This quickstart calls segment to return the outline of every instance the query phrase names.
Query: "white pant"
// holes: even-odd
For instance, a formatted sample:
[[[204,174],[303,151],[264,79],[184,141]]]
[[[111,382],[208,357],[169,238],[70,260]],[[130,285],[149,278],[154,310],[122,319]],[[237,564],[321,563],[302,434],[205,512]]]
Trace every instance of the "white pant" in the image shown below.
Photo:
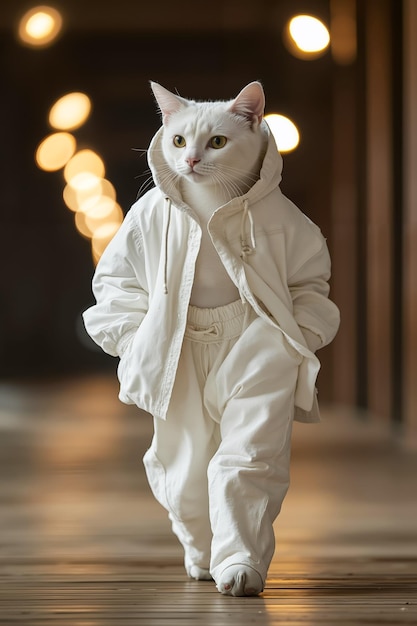
[[[169,512],[173,530],[184,547],[187,571],[193,565],[210,570],[215,582],[229,565],[243,563],[255,569],[264,581],[275,549],[273,523],[279,512],[289,484],[290,443],[294,405],[294,395],[300,357],[287,342],[280,330],[259,317],[239,301],[216,309],[201,309],[190,307],[187,327],[167,420],[154,419],[155,432],[151,447],[143,458],[150,486],[156,498]]]

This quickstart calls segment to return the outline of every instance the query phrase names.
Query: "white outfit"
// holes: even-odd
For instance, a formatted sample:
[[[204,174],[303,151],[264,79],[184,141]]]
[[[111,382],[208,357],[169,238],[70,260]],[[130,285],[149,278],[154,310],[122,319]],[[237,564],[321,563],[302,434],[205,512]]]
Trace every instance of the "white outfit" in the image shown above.
[[[176,187],[164,188],[157,171],[165,165],[160,147],[162,128],[154,137],[148,153],[148,160],[157,185],[135,203],[99,261],[93,281],[93,289],[97,303],[84,313],[85,328],[106,353],[119,357],[120,400],[133,404],[165,420],[169,405],[183,341],[202,230],[197,218],[185,203]],[[318,415],[315,399],[315,383],[320,365],[314,351],[332,341],[339,325],[339,310],[329,299],[330,260],[325,240],[320,231],[280,190],[282,162],[272,135],[267,128],[269,141],[259,179],[247,193],[232,200],[215,211],[208,225],[211,239],[242,300],[249,303],[256,313],[274,327],[279,327],[292,347],[302,356],[295,395],[296,417],[303,421],[317,421]]]
[[[185,549],[186,568],[190,573],[194,566],[209,571],[218,583],[227,567],[241,562],[257,574],[261,590],[274,549],[273,524],[287,490],[291,426],[293,417],[305,421],[319,420],[314,385],[320,365],[314,350],[332,341],[339,324],[339,310],[329,299],[330,259],[325,241],[318,228],[287,199],[279,189],[282,161],[266,123],[268,145],[259,179],[247,193],[228,202],[213,213],[207,227],[212,242],[241,300],[216,309],[198,309],[189,305],[203,228],[176,186],[165,188],[158,175],[164,163],[160,145],[162,128],[152,140],[148,157],[157,187],[144,195],[133,207],[100,260],[92,284],[97,303],[83,314],[87,331],[106,352],[119,358],[120,400],[137,405],[154,415],[155,436],[144,460],[149,481],[157,499],[168,509],[174,530]]]
[[[286,341],[284,335],[255,314],[249,306],[238,302],[214,309],[190,308],[178,373],[166,421],[154,418],[155,434],[151,447],[143,458],[149,482],[156,499],[169,511],[173,529],[185,549],[185,565],[188,573],[194,565],[210,571],[215,580],[219,580],[224,570],[231,564],[244,563],[258,572],[263,586],[275,544],[272,523],[278,514],[289,484],[290,439],[294,406],[294,393],[301,356]]]

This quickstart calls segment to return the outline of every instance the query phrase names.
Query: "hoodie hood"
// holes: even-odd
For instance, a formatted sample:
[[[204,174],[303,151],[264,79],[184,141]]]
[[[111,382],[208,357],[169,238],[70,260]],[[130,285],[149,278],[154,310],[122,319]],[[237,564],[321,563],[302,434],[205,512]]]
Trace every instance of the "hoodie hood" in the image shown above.
[[[231,211],[241,211],[240,236],[241,251],[240,256],[244,262],[248,262],[248,257],[255,253],[256,249],[255,226],[255,220],[251,211],[251,206],[262,199],[278,186],[281,180],[283,162],[272,133],[266,122],[262,120],[261,127],[267,138],[267,144],[265,154],[261,166],[259,178],[249,190],[239,198],[239,202],[233,202],[233,198],[215,211],[216,214],[229,206]],[[183,199],[179,185],[180,177],[177,176],[167,184],[166,177],[161,177],[160,173],[166,171],[168,164],[163,156],[162,143],[164,129],[163,125],[157,132],[151,142],[148,152],[148,162],[156,185],[164,195],[166,206],[166,216],[164,240],[164,293],[168,294],[167,274],[168,262],[168,240],[171,217],[171,205],[190,213],[190,209]]]
[[[267,145],[260,171],[260,178],[256,182],[241,198],[249,206],[260,200],[272,190],[279,185],[282,177],[283,162],[282,157],[278,151],[276,143],[268,125],[264,119],[261,123],[261,127],[267,137]],[[168,184],[161,178],[161,172],[165,171],[168,166],[163,154],[162,147],[162,140],[164,129],[163,125],[154,136],[150,144],[147,155],[149,165],[155,184],[172,203],[180,208],[184,208],[185,205],[180,191],[179,182],[180,178],[176,177],[173,181]]]

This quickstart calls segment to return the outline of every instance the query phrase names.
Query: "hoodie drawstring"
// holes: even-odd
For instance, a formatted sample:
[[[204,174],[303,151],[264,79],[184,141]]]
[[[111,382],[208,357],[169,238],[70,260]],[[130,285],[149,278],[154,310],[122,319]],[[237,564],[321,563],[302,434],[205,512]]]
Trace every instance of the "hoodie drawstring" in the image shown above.
[[[241,257],[245,262],[247,257],[255,252],[256,248],[255,230],[253,217],[251,212],[249,206],[248,200],[245,199],[243,205],[243,210],[241,222],[241,232],[240,236],[241,242]],[[249,219],[250,227],[250,245],[247,241],[246,236],[246,224]]]
[[[165,206],[167,215],[165,224],[164,241],[164,294],[168,294],[167,278],[168,268],[168,241],[169,231],[171,216],[171,201],[169,197],[165,197]]]

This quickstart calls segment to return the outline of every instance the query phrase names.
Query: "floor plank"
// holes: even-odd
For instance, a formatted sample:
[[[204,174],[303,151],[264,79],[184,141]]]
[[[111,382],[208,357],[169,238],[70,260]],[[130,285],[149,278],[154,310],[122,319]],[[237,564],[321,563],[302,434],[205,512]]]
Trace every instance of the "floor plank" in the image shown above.
[[[211,582],[193,582],[184,575],[181,549],[171,533],[164,510],[152,499],[140,461],[150,441],[152,427],[150,417],[118,402],[116,384],[112,378],[100,377],[46,383],[0,384],[0,624],[29,626],[55,624],[82,626],[137,624],[149,626],[172,625],[324,625],[359,626],[417,624],[417,454],[398,445],[384,429],[360,420],[341,409],[326,409],[322,425],[297,425],[294,434],[291,488],[276,526],[277,549],[264,593],[259,598],[233,598],[221,596]]]

